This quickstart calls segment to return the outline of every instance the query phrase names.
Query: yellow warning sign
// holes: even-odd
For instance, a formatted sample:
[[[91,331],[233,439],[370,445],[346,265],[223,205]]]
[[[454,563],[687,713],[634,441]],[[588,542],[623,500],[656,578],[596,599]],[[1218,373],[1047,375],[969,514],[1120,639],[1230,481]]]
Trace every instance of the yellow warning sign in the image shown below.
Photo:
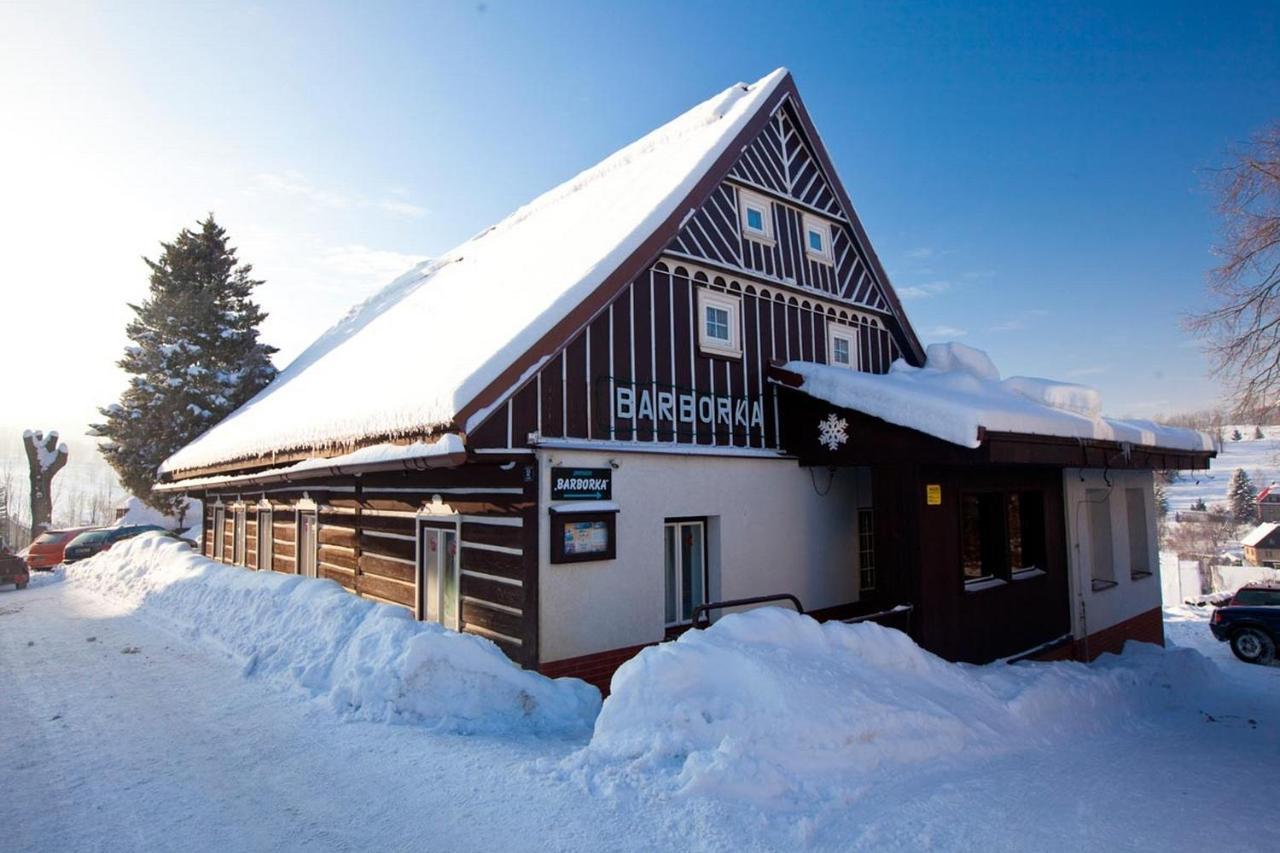
[[[932,506],[936,506],[941,505],[942,501],[941,484],[926,484],[926,497],[927,505]]]

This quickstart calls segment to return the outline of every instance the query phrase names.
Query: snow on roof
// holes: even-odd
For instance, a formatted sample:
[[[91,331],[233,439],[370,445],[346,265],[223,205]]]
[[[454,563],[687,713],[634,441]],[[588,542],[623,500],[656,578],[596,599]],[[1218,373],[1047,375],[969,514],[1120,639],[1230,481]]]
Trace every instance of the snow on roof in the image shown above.
[[[736,84],[538,198],[443,256],[415,267],[349,313],[290,364],[269,386],[225,420],[164,461],[160,472],[173,472],[281,450],[326,448],[374,436],[398,436],[448,424],[462,408],[597,287],[667,219],[787,75],[780,68],[751,85]]]
[[[159,491],[178,492],[190,489],[249,482],[266,478],[283,478],[314,476],[340,469],[375,469],[388,466],[403,466],[405,470],[447,464],[449,460],[465,454],[465,446],[462,437],[455,433],[447,433],[430,442],[415,442],[401,445],[385,443],[363,447],[349,453],[331,457],[312,457],[281,467],[246,475],[218,475],[187,479],[177,483],[160,484],[155,488]]]
[[[1280,524],[1268,522],[1260,524],[1242,538],[1241,543],[1246,546],[1252,547],[1256,547],[1275,531],[1280,528]]]
[[[888,374],[873,374],[807,362],[789,362],[786,369],[803,377],[802,390],[811,396],[965,447],[977,448],[979,430],[1114,441],[1176,450],[1205,451],[1214,449],[1210,437],[1198,431],[1166,426],[1143,420],[1120,420],[1102,417],[1099,393],[1086,386],[1028,377],[1002,378],[986,353],[959,343],[929,345],[923,369],[896,361]]]

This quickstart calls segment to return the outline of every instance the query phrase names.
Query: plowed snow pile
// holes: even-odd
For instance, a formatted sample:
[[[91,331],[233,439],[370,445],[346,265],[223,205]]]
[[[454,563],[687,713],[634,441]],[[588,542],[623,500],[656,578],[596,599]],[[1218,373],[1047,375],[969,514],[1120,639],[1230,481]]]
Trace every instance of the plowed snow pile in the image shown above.
[[[331,581],[230,567],[202,558],[180,542],[152,533],[118,543],[109,551],[67,569],[67,581],[129,603],[190,635],[211,638],[243,661],[246,674],[297,686],[352,718],[421,724],[443,731],[466,733],[531,732],[575,735],[589,730],[600,704],[599,692],[577,679],[550,679],[517,667],[490,641],[414,620],[406,610],[357,598]]]
[[[873,624],[824,623],[778,607],[726,616],[707,631],[690,631],[675,642],[648,648],[617,671],[588,747],[569,760],[568,769],[600,786],[649,779],[682,793],[722,795],[776,806],[780,801],[852,796],[877,768],[935,762],[964,753],[965,759],[1040,744],[1063,733],[1106,729],[1139,711],[1178,704],[1172,688],[1202,687],[1217,673],[1198,652],[1131,644],[1125,654],[1088,665],[1070,663],[973,666],[949,663],[919,648],[903,633]]]

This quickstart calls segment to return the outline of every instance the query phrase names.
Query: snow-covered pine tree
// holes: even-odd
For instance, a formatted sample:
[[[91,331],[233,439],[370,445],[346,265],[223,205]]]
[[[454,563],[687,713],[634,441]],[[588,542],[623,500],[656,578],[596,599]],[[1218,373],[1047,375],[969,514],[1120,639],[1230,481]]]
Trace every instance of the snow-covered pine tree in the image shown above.
[[[1193,511],[1205,512],[1207,509],[1204,499],[1200,497],[1193,502],[1191,509]]]
[[[1163,519],[1168,515],[1170,506],[1166,487],[1164,483],[1157,479],[1154,484],[1154,500],[1158,518]]]
[[[1252,437],[1256,440],[1260,440],[1265,437],[1263,432],[1259,426],[1256,426]]]
[[[1256,516],[1257,491],[1247,473],[1242,468],[1238,468],[1233,472],[1228,489],[1228,499],[1231,515],[1237,523],[1245,523],[1253,521]]]
[[[1231,436],[1231,440],[1236,441],[1242,440],[1243,436],[1239,429],[1237,428],[1232,430]]]
[[[176,511],[178,501],[151,492],[159,463],[178,449],[213,426],[270,382],[277,373],[270,359],[277,349],[258,341],[258,326],[266,316],[252,298],[252,290],[262,282],[251,277],[252,265],[240,263],[225,231],[210,214],[194,231],[184,228],[172,243],[164,243],[159,260],[144,259],[151,271],[149,296],[139,305],[130,305],[136,315],[126,329],[131,342],[119,364],[131,377],[119,402],[100,409],[105,422],[93,426],[94,433],[106,439],[99,447],[128,490],[162,511]]]

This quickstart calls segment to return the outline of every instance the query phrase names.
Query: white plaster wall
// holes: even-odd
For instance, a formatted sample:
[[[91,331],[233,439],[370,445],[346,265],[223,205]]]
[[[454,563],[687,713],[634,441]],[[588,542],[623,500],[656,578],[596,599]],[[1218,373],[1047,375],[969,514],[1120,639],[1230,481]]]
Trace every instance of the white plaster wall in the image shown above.
[[[1152,471],[1103,471],[1099,469],[1066,469],[1063,474],[1072,598],[1072,634],[1078,639],[1160,606],[1162,601],[1159,571],[1159,553]],[[1093,592],[1092,585],[1091,547],[1088,508],[1084,503],[1087,489],[1107,489],[1110,480],[1110,509],[1113,538],[1112,558],[1117,586]],[[1128,488],[1143,489],[1146,507],[1148,551],[1152,576],[1133,580],[1130,570],[1130,549],[1125,493]]]
[[[537,453],[540,470],[540,660],[546,662],[661,640],[665,634],[663,524],[666,517],[709,516],[709,601],[786,592],[796,594],[808,610],[856,601],[858,593],[856,508],[871,505],[867,472],[844,468],[836,474],[826,495],[828,471],[816,470],[817,491],[809,473],[793,460],[780,459],[544,449]],[[616,560],[565,564],[549,563],[550,467],[608,467],[612,461],[618,466],[613,475],[613,499],[619,506]]]

